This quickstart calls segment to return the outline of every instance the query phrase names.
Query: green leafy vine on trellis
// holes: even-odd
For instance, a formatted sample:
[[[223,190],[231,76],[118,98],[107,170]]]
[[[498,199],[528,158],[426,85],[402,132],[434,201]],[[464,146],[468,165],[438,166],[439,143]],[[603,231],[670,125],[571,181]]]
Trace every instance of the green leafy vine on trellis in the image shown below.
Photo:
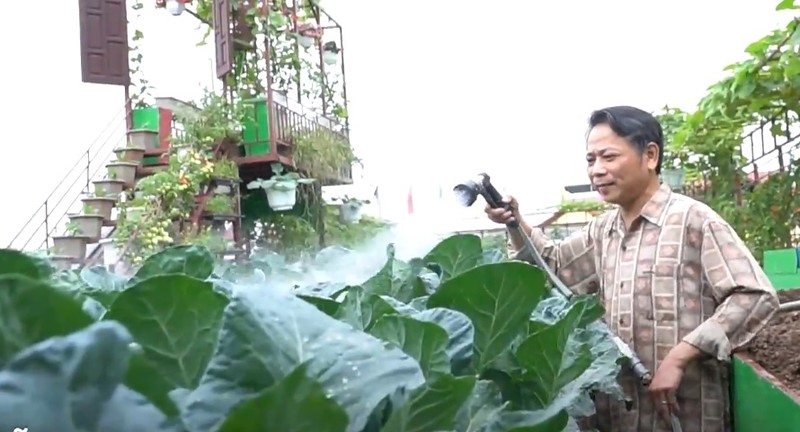
[[[755,126],[767,124],[772,135],[779,138],[789,136],[789,123],[798,121],[800,110],[800,34],[797,18],[746,47],[748,58],[725,68],[729,76],[710,87],[707,94],[700,102],[696,111],[692,113],[666,107],[659,116],[664,128],[667,145],[664,163],[684,167],[689,190],[700,190],[700,198],[731,222],[756,255],[760,257],[763,250],[792,246],[792,232],[800,223],[798,216],[800,198],[794,188],[800,178],[797,160],[787,165],[782,173],[772,175],[756,184],[748,180],[745,170],[748,160],[742,150],[744,132]],[[798,9],[793,0],[784,0],[778,5],[777,10]]]
[[[228,84],[235,89],[234,93],[242,97],[250,98],[263,95],[266,79],[264,69],[261,64],[265,50],[265,41],[258,36],[269,35],[271,74],[274,85],[273,89],[285,93],[288,98],[293,98],[297,92],[301,101],[304,105],[317,109],[321,109],[321,98],[325,98],[328,114],[339,120],[345,120],[348,115],[340,86],[339,77],[321,73],[319,67],[301,54],[302,47],[298,46],[291,18],[292,11],[286,5],[285,1],[279,0],[270,5],[270,10],[264,15],[261,4],[251,4],[247,11],[233,13],[231,18],[240,20],[239,24],[234,26],[234,50],[233,72],[228,79]],[[210,0],[197,0],[196,13],[205,24],[206,32],[198,45],[205,45],[212,34],[212,6]],[[297,14],[298,22],[311,15],[311,5],[307,2],[301,2]],[[233,5],[235,12],[241,3],[234,0]]]
[[[144,35],[141,30],[134,28],[129,45],[129,69],[131,83],[130,88],[130,97],[133,108],[143,108],[151,105],[152,101],[151,88],[149,81],[145,78],[142,66],[143,62],[143,56],[141,51]],[[141,12],[144,6],[140,0],[136,0],[131,9],[136,12],[135,22],[141,22]],[[129,20],[128,24],[131,24]]]

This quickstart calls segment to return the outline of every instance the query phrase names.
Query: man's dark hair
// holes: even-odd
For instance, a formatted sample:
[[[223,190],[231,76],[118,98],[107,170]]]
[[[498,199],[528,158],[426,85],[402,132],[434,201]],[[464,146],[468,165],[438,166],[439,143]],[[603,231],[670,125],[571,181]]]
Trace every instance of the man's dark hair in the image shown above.
[[[615,106],[593,111],[589,119],[589,130],[599,125],[606,124],[618,135],[627,141],[642,155],[649,143],[655,143],[658,147],[659,158],[655,170],[656,174],[660,174],[664,155],[663,130],[657,119],[651,114],[643,110],[629,106]]]

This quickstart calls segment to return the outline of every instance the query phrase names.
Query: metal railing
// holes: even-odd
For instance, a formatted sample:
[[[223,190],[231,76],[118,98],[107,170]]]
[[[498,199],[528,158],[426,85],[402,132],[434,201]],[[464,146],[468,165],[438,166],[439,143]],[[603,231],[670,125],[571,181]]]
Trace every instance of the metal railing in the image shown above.
[[[302,114],[288,107],[278,103],[274,103],[272,109],[274,110],[275,124],[275,137],[277,144],[289,147],[294,146],[294,136],[299,133],[316,132],[330,135],[335,138],[349,143],[349,138],[346,128],[342,125],[327,117],[316,114],[314,115]],[[346,166],[339,169],[339,175],[341,179],[352,180],[352,167]]]
[[[77,206],[82,196],[91,192],[92,181],[108,178],[105,166],[112,158],[114,149],[127,141],[126,110],[124,105],[105,126],[89,146],[37,208],[19,231],[6,247],[21,250],[37,250],[50,248],[50,238],[65,230],[64,226],[68,220],[68,215],[80,212],[81,208]]]

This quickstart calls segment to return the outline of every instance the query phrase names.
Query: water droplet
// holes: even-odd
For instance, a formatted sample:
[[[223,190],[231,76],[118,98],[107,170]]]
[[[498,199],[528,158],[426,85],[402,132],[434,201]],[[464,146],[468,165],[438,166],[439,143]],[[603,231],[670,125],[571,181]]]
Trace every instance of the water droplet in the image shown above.
[[[348,378],[344,377],[342,379],[342,383],[345,384],[347,384],[349,382]]]
[[[357,366],[353,366],[350,368],[354,371],[358,371],[358,367]],[[351,365],[354,363],[350,361],[350,362],[347,363],[350,365]]]
[[[306,336],[306,337],[303,338],[302,341],[304,344],[308,344],[310,342],[310,338]]]

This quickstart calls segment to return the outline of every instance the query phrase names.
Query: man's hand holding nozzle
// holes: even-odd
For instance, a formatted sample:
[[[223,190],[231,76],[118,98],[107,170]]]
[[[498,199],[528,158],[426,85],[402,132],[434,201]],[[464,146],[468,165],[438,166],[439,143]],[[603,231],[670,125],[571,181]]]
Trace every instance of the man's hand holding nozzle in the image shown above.
[[[485,208],[485,211],[489,219],[498,224],[507,224],[516,221],[520,221],[521,219],[518,208],[517,200],[511,196],[507,196],[503,198],[504,207],[498,208],[492,208],[488,203]]]

